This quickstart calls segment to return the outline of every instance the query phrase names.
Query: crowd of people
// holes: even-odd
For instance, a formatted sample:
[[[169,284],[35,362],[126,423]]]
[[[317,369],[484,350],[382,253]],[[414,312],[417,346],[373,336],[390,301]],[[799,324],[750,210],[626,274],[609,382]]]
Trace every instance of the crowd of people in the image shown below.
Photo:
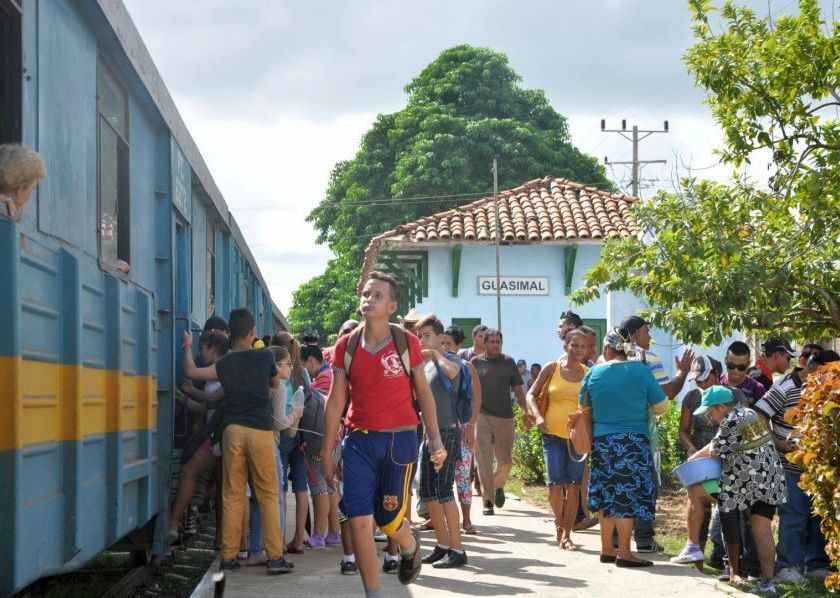
[[[691,459],[713,456],[723,463],[718,487],[691,486],[687,494],[687,544],[674,563],[703,563],[706,539],[713,541],[710,563],[735,582],[760,581],[756,592],[774,592],[773,579],[786,582],[827,575],[829,564],[810,500],[797,485],[802,470],[783,457],[796,443],[785,413],[796,405],[808,375],[839,356],[816,345],[806,345],[798,355],[783,338],[765,341],[762,356],[753,365],[748,344],[736,341],[727,350],[725,364],[687,349],[676,360],[673,378],[652,350],[649,323],[635,314],[607,333],[599,349],[596,334],[573,312],[562,313],[557,331],[563,353],[555,361],[530,367],[504,353],[502,332],[482,325],[472,330],[472,347],[462,349],[465,332],[431,314],[402,317],[400,326],[391,323],[396,310],[397,282],[392,276],[374,271],[365,283],[359,304],[360,321],[345,321],[334,346],[321,348],[317,335],[305,335],[302,345],[287,332],[257,340],[253,315],[246,309],[233,310],[228,321],[211,317],[199,339],[198,366],[194,360],[191,334],[184,333],[184,403],[208,421],[202,444],[184,465],[170,520],[172,538],[200,474],[221,464],[221,570],[231,572],[245,565],[265,565],[270,574],[290,572],[294,566],[286,555],[341,545],[341,574],[361,574],[367,596],[382,596],[380,572],[396,574],[404,585],[416,580],[423,563],[438,568],[462,567],[470,563],[461,536],[478,533],[471,519],[472,497],[480,492],[485,517],[506,505],[505,486],[511,469],[517,408],[541,431],[546,480],[558,547],[576,552],[573,532],[600,522],[600,562],[624,568],[650,567],[653,563],[635,554],[661,552],[653,527],[660,484],[656,418],[668,411],[688,380],[696,386],[681,400],[679,436]],[[591,409],[593,438],[590,454],[577,454],[570,439],[570,417],[582,408]],[[296,497],[293,539],[285,543],[285,498],[290,486]],[[434,530],[435,545],[421,555],[420,530]],[[416,512],[427,520],[411,523],[413,483],[417,486]],[[777,548],[769,524],[778,511],[779,541]],[[375,543],[378,536],[387,542],[380,567]]]

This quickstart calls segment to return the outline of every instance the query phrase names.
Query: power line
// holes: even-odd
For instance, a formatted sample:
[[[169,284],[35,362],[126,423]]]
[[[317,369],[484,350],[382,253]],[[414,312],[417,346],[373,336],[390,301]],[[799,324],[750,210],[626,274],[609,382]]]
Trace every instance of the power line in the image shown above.
[[[658,133],[669,133],[668,120],[664,121],[664,126],[662,130],[640,130],[636,124],[629,130],[627,128],[625,118],[621,122],[621,129],[606,129],[606,119],[601,119],[601,131],[607,133],[617,133],[632,143],[633,147],[632,160],[626,161],[611,162],[605,157],[605,163],[609,165],[630,165],[632,168],[632,176],[631,180],[632,194],[635,197],[639,197],[639,190],[641,181],[640,176],[642,166],[656,163],[665,164],[667,160],[640,160],[638,150],[639,142],[653,134]],[[630,131],[631,136],[626,135]]]

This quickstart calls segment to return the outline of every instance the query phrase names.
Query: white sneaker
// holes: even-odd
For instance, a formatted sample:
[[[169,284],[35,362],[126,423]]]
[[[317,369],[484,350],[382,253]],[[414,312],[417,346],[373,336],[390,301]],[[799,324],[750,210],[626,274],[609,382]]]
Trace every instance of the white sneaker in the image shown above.
[[[775,581],[780,583],[791,584],[803,583],[807,579],[794,567],[788,567],[780,570],[775,577]]]
[[[808,570],[805,575],[809,578],[819,580],[825,580],[830,574],[831,576],[831,571],[824,569],[817,569],[813,570]]]
[[[670,558],[670,562],[676,564],[690,564],[704,561],[704,555],[698,546],[692,546],[686,545],[679,555]]]

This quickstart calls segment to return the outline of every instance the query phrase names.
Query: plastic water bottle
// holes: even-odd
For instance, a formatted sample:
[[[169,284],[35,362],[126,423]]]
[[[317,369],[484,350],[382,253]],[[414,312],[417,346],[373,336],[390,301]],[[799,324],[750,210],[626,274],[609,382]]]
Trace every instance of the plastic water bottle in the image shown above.
[[[304,390],[302,386],[295,391],[290,400],[290,404],[293,408],[300,407],[304,407],[305,397]]]

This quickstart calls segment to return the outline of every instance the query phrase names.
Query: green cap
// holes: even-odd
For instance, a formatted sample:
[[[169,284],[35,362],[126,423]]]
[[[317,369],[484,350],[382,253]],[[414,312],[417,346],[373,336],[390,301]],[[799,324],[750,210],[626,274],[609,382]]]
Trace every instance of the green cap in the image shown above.
[[[733,399],[732,391],[728,388],[719,385],[715,385],[703,391],[700,406],[692,412],[695,415],[700,415],[706,412],[710,406],[730,403]]]

